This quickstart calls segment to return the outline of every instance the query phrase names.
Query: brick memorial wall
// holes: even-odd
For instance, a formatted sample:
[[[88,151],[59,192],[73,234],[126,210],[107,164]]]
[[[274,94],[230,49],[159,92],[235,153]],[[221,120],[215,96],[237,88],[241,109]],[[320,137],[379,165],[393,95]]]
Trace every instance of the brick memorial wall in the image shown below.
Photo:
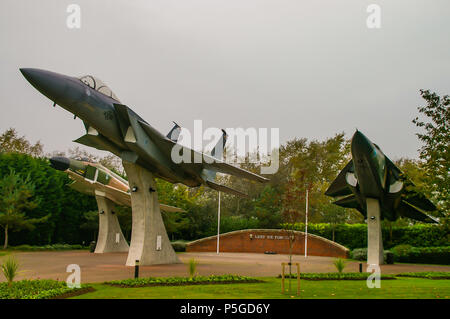
[[[251,229],[249,230],[242,230],[221,234],[219,240],[219,246],[220,252],[235,252],[258,253],[266,253],[268,252],[280,254],[289,254],[289,239],[286,231],[278,230]],[[307,243],[308,249],[307,254],[311,256],[323,256],[347,258],[350,251],[346,247],[324,238],[316,235],[308,234]],[[188,243],[186,247],[186,252],[216,252],[217,246],[217,236],[211,236]],[[305,251],[305,232],[295,231],[295,239],[293,247],[293,254],[304,255]]]

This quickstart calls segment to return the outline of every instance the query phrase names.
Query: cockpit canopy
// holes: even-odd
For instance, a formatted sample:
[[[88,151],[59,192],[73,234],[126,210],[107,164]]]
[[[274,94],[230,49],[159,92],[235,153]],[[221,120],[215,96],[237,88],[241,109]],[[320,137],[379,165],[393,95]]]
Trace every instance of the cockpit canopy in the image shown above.
[[[86,76],[79,77],[79,78],[82,82],[90,87],[95,90],[107,96],[112,98],[117,101],[120,102],[120,101],[110,88],[99,79],[95,77],[90,75],[86,75]]]

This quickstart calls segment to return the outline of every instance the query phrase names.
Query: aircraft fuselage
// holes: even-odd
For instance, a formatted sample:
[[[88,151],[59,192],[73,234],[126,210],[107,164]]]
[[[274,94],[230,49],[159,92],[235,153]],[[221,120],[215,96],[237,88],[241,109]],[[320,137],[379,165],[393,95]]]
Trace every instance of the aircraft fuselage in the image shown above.
[[[150,138],[145,141],[150,151],[144,152],[134,149],[132,145],[124,141],[124,137],[114,105],[121,102],[103,94],[83,83],[80,79],[44,70],[27,68],[20,70],[26,79],[39,91],[55,103],[73,114],[84,122],[88,134],[98,134],[102,140],[106,140],[103,148],[122,158],[124,153],[137,153],[137,158],[136,163],[152,171],[156,176],[174,183],[182,183],[191,187],[199,186],[203,181],[199,178],[201,172],[193,172],[198,174],[192,174],[174,165],[171,161],[170,154],[161,154],[160,150],[153,146],[154,153],[151,152],[153,144]],[[139,120],[146,122],[138,115],[130,109],[128,111]]]

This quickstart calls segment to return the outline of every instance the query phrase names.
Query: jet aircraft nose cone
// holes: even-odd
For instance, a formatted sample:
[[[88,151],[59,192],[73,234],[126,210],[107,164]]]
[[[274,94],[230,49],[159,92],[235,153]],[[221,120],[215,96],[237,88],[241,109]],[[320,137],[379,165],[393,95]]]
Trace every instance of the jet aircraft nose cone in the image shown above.
[[[62,171],[64,171],[70,167],[70,161],[68,158],[64,157],[53,157],[50,159],[51,167],[53,167],[55,169]]]
[[[33,86],[39,91],[53,101],[57,102],[64,94],[69,77],[64,75],[45,70],[33,68],[20,68],[20,71],[29,83]]]
[[[27,80],[29,82],[34,86],[40,82],[43,74],[44,70],[37,69],[33,68],[20,68],[20,71]]]
[[[351,141],[351,150],[353,155],[357,154],[360,155],[370,153],[373,147],[372,148],[372,144],[370,141],[364,134],[357,130],[354,134]]]

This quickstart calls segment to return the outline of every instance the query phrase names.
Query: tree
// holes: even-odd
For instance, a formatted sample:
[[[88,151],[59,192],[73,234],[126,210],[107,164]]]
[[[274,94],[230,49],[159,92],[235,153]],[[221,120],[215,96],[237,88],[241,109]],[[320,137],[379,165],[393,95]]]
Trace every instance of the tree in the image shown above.
[[[26,217],[38,219],[51,215],[45,223],[39,223],[35,224],[35,229],[31,232],[25,229],[10,234],[9,239],[9,244],[14,245],[25,244],[40,245],[44,245],[56,243],[69,243],[73,244],[91,240],[92,235],[88,230],[80,229],[80,224],[84,222],[83,213],[87,211],[92,211],[97,209],[95,198],[78,192],[67,186],[72,182],[66,173],[53,169],[46,158],[34,158],[27,154],[11,153],[0,153],[0,179],[9,174],[12,168],[19,176],[28,176],[35,186],[34,191],[33,198],[39,205],[33,209],[26,209]]]
[[[329,223],[330,223],[332,231],[332,241],[335,241],[335,234],[336,226],[339,224],[345,223],[347,220],[348,216],[345,208],[339,206],[332,203],[323,204],[320,208],[323,215],[323,221]]]
[[[260,228],[278,228],[281,221],[281,200],[280,195],[274,187],[268,185],[264,187],[261,193],[256,199],[254,204],[254,208],[253,215],[258,219]]]
[[[21,153],[30,155],[34,157],[42,156],[43,152],[43,146],[39,141],[33,145],[23,136],[19,138],[17,131],[13,128],[8,128],[0,137],[0,152],[4,152]]]
[[[447,94],[441,97],[434,93],[432,93],[428,90],[420,90],[420,95],[427,101],[425,106],[418,107],[419,112],[424,115],[427,119],[421,119],[417,117],[411,121],[418,127],[424,129],[424,133],[417,133],[419,140],[424,144],[420,149],[420,159],[424,160],[424,165],[429,181],[433,196],[442,212],[447,212],[450,208],[450,204],[448,200],[450,196],[450,156],[449,152],[450,146],[450,137],[449,133],[450,125],[450,112],[449,108],[450,102],[450,98]]]
[[[2,226],[4,230],[4,244],[3,249],[6,249],[8,245],[8,232],[11,230],[15,230],[26,229],[31,230],[34,228],[34,224],[46,220],[49,216],[39,219],[30,219],[26,217],[25,211],[37,207],[38,203],[32,198],[34,194],[34,185],[30,180],[29,175],[25,178],[23,178],[11,170],[9,175],[4,176],[0,181],[0,226]]]
[[[86,221],[80,224],[80,229],[84,229],[88,231],[93,233],[93,240],[97,240],[97,232],[99,228],[99,220],[98,216],[99,212],[97,211],[88,211],[83,214],[83,216],[85,220]]]

